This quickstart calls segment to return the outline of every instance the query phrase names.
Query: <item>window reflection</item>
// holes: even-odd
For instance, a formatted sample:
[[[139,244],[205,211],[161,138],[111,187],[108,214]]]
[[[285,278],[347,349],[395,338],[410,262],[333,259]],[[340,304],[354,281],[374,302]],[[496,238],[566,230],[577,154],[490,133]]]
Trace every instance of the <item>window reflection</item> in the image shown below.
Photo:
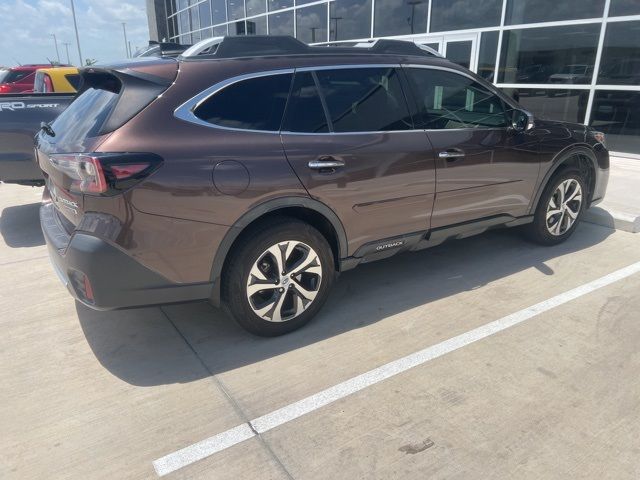
[[[543,83],[566,84],[588,84],[591,80],[600,28],[599,24],[580,25],[504,31],[500,64],[499,81],[505,83]]]
[[[431,32],[439,31],[454,30],[495,26],[500,24],[502,5],[502,0],[432,0]]]
[[[508,25],[577,19],[602,17],[604,10],[605,0],[508,0],[505,21]]]
[[[612,16],[633,15],[640,14],[640,2],[637,0],[611,0],[609,14],[610,18]]]
[[[294,31],[294,27],[293,24],[294,20],[292,11],[287,11],[281,13],[273,14],[269,15],[269,34],[274,35],[293,35]]]
[[[264,13],[266,12],[266,4],[265,0],[246,0],[246,14],[248,17]]]
[[[634,153],[640,153],[640,92],[620,91],[596,91],[592,108],[590,125],[606,134],[607,145],[610,150]]]
[[[400,35],[426,32],[428,4],[428,0],[376,0],[375,4],[374,23],[374,36],[381,36]]]
[[[212,0],[212,9],[213,23],[214,25],[226,22],[227,21],[225,0]]]
[[[640,49],[638,43],[640,36],[640,21],[613,23],[608,24],[604,43],[598,79],[598,83],[616,85],[624,84],[631,85],[640,85]]]
[[[269,11],[273,11],[278,10],[285,8],[293,7],[294,3],[293,0],[268,0],[268,7]]]
[[[490,32],[482,32],[481,37],[477,73],[482,77],[493,82],[496,61],[497,47],[499,32],[495,31]]]
[[[239,21],[231,23],[228,26],[228,35],[233,36],[238,36],[245,35],[246,31],[246,27],[244,19],[243,21]]]
[[[526,109],[530,111],[537,117],[545,119],[583,123],[585,119],[586,108],[588,100],[589,94],[588,90],[550,90],[542,89],[503,89],[503,91],[515,99],[521,105]]]
[[[259,16],[261,17],[256,17],[246,20],[246,29],[247,35],[267,35],[267,27],[266,16]]]
[[[345,40],[364,38],[369,38],[371,34],[371,12],[372,4],[371,0],[335,0],[330,3],[330,41]]]
[[[326,3],[296,10],[296,35],[298,39],[306,43],[327,42],[327,8]]]
[[[198,5],[199,13],[200,24],[200,28],[208,27],[212,25],[211,21],[211,17],[210,2],[206,1]]]
[[[227,0],[227,9],[229,20],[232,20],[244,18],[245,14],[244,7],[244,0]]]

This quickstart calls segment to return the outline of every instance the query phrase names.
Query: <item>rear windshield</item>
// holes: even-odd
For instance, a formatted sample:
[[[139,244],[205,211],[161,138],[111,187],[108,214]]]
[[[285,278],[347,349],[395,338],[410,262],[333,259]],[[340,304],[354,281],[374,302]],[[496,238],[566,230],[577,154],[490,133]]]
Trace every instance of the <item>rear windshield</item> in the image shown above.
[[[0,70],[0,83],[12,83],[17,81],[27,76],[32,72],[28,71],[24,71]]]
[[[79,146],[83,139],[89,137],[95,137],[99,135],[102,127],[117,102],[118,94],[107,90],[92,88],[88,88],[74,100],[66,110],[58,116],[51,126],[56,135],[51,141],[56,143],[75,144]]]

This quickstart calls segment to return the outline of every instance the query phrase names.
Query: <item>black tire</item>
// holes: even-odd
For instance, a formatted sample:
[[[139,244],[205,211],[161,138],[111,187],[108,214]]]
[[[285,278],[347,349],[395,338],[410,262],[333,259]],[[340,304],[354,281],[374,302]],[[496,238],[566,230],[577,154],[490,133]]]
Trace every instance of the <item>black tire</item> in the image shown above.
[[[223,300],[228,311],[238,324],[255,335],[268,337],[286,334],[304,326],[317,314],[326,300],[336,275],[332,250],[324,236],[312,226],[293,218],[280,217],[269,220],[242,237],[232,251],[222,279]],[[258,261],[265,258],[263,254],[271,247],[286,241],[300,242],[316,253],[321,267],[321,279],[317,288],[315,298],[305,306],[302,312],[288,320],[276,322],[267,320],[256,314],[248,297],[248,283],[251,270]],[[277,310],[281,313],[288,303],[295,312],[296,307],[291,303],[297,301],[298,292],[296,290],[299,284],[287,279],[288,287],[293,290],[284,289],[284,294],[279,293],[275,288],[270,286],[268,292],[271,297],[265,304],[276,301],[282,295],[289,296],[283,300],[284,304]],[[266,256],[270,269],[269,274],[275,275],[273,267],[277,267],[273,257]],[[278,280],[284,285],[284,275]]]
[[[574,232],[584,212],[587,201],[588,192],[584,178],[580,174],[577,170],[572,169],[561,171],[552,177],[545,188],[540,198],[534,215],[534,219],[532,223],[525,226],[524,231],[527,238],[532,241],[539,244],[549,246],[561,243],[568,239]],[[576,180],[580,186],[582,198],[579,207],[576,219],[570,227],[566,229],[563,233],[554,235],[549,230],[547,223],[547,211],[552,197],[560,185],[564,182],[571,179]]]

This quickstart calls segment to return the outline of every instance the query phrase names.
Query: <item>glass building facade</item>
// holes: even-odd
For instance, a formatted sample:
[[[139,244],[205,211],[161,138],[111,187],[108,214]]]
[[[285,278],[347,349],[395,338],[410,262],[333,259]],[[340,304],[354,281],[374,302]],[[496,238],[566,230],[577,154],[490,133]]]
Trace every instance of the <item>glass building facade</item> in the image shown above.
[[[474,71],[504,90],[537,116],[589,124],[606,133],[612,151],[640,154],[640,0],[320,0],[165,0],[167,40],[190,44],[212,36],[233,35],[291,35],[309,44],[349,42],[379,38],[411,39],[430,46],[448,58]]]

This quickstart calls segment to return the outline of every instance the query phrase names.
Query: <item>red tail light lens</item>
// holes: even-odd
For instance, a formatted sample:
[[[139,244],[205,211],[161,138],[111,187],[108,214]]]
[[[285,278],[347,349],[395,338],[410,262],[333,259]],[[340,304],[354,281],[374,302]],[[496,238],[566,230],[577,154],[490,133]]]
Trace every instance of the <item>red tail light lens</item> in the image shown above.
[[[159,156],[152,154],[135,153],[115,154],[53,154],[48,157],[52,166],[71,180],[69,188],[70,192],[99,195],[114,195],[129,188],[148,176],[160,166],[162,160]]]
[[[7,93],[11,92],[11,86],[6,84],[0,84],[0,93]]]

